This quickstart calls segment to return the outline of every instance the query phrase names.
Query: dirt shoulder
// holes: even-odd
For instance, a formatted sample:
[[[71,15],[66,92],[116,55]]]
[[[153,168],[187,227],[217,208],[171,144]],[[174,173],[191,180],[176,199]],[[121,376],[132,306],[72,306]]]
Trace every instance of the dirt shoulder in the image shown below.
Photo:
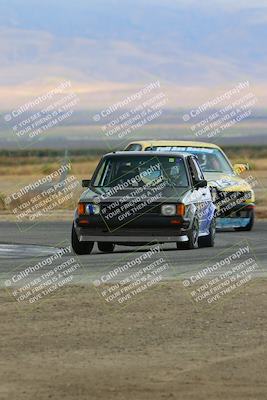
[[[212,310],[197,312],[179,283],[164,283],[116,314],[110,314],[105,308],[93,287],[78,286],[62,289],[58,296],[40,304],[35,310],[28,313],[20,313],[11,299],[3,289],[0,293],[1,341],[1,399],[39,400],[48,399],[100,399],[107,400],[192,399],[205,400],[224,399],[267,399],[267,330],[266,311],[267,305],[266,280],[259,280],[244,288],[246,289]]]

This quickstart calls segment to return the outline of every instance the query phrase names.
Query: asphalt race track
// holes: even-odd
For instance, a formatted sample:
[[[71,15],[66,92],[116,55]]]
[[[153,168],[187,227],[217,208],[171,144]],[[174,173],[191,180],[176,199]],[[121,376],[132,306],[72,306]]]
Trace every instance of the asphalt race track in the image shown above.
[[[66,247],[70,242],[71,222],[41,222],[25,231],[21,232],[16,223],[0,222],[0,282],[2,287],[11,271],[15,270],[18,266],[23,264],[25,266],[33,260],[41,259],[54,253],[57,249]],[[172,267],[165,279],[183,278],[193,271],[199,270],[201,265],[203,265],[214,257],[218,257],[218,254],[226,252],[233,246],[241,242],[247,241],[254,253],[260,268],[256,270],[254,276],[258,277],[267,276],[267,247],[266,243],[267,233],[267,221],[257,221],[252,232],[237,232],[231,231],[217,232],[216,239],[216,243],[214,248],[203,248],[195,250],[176,250],[175,244],[168,244],[162,245],[165,255]],[[83,284],[90,283],[100,273],[111,265],[115,265],[123,258],[129,257],[137,248],[132,247],[116,246],[114,254],[107,254],[99,253],[96,244],[91,255],[78,256],[84,268],[78,274],[78,278]]]

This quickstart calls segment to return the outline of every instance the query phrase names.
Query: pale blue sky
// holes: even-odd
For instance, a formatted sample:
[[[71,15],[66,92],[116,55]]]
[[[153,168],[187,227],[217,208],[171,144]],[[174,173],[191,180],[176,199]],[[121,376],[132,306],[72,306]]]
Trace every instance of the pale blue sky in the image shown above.
[[[0,86],[19,85],[26,85],[30,82],[38,84],[62,76],[83,83],[110,82],[116,84],[136,84],[159,79],[167,84],[188,87],[203,86],[213,88],[233,84],[247,79],[256,85],[267,85],[266,73],[267,65],[266,40],[267,36],[267,0],[244,1],[216,0],[106,0],[89,1],[49,0],[40,2],[35,0],[1,0],[0,7]]]

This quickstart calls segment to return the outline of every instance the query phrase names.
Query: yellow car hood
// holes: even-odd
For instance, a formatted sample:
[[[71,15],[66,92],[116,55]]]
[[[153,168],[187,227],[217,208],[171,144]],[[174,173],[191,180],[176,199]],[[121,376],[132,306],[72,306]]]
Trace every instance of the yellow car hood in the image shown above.
[[[230,192],[237,191],[250,191],[252,190],[251,185],[250,185],[243,179],[236,175],[228,175],[223,173],[211,172],[204,172],[205,179],[208,181],[209,186],[215,187],[222,191],[226,191]]]

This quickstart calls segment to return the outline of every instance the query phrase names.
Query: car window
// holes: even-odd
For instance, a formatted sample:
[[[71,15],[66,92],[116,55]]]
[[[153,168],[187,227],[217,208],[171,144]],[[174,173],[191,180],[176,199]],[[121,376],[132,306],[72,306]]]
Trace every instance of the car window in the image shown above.
[[[93,186],[102,187],[111,187],[119,185],[123,188],[137,187],[147,185],[155,186],[164,181],[167,186],[174,187],[188,187],[189,183],[186,169],[183,157],[153,156],[135,156],[131,155],[126,157],[114,156],[104,159],[92,183]]]
[[[190,153],[197,156],[200,165],[204,173],[207,172],[221,172],[233,175],[234,173],[232,168],[228,161],[220,149],[212,148],[197,147],[183,146],[152,146],[154,147],[149,147],[144,150],[149,151],[154,151],[158,152],[165,151],[169,151],[186,153]]]

